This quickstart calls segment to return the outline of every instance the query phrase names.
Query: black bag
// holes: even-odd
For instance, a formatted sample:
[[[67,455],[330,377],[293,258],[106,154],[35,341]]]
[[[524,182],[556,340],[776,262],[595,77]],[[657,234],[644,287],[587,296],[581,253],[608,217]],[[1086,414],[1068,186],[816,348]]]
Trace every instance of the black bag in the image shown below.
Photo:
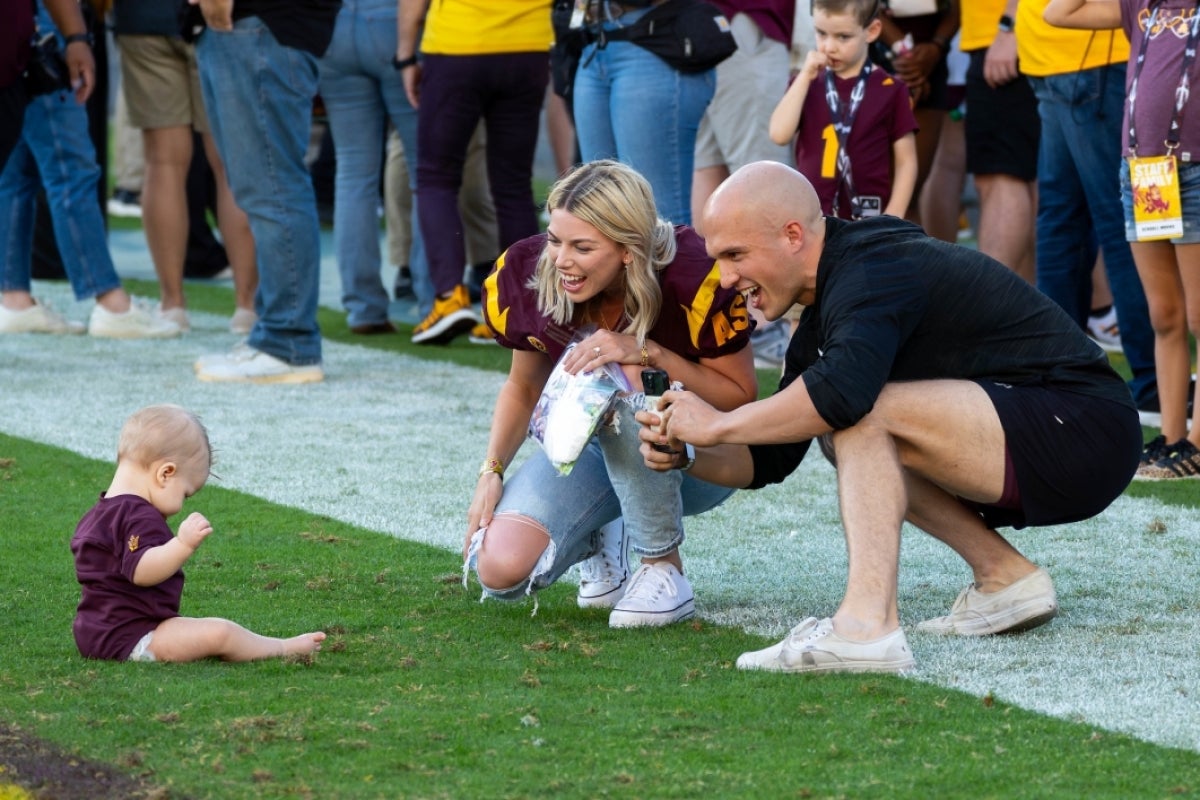
[[[676,70],[686,73],[697,73],[711,69],[734,53],[737,48],[728,19],[714,6],[701,0],[668,0],[663,4],[656,6],[635,22],[627,27],[604,32],[601,38],[629,41],[657,55]]]
[[[26,95],[31,98],[57,91],[70,89],[71,84],[69,71],[55,34],[51,32],[34,38],[32,49],[23,77]]]
[[[575,75],[584,48],[590,40],[586,27],[570,28],[570,21],[575,5],[574,0],[555,0],[551,14],[552,25],[555,36],[555,41],[550,50],[550,61],[551,79],[554,92],[565,99],[571,97]]]

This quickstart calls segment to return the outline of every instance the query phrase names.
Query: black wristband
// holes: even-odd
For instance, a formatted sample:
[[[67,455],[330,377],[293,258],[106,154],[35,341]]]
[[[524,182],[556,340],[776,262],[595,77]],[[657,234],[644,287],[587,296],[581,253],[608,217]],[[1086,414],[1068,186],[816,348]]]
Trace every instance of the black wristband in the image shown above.
[[[69,45],[76,42],[85,42],[91,48],[94,43],[92,33],[84,33],[77,33],[65,36],[64,39],[65,45]]]
[[[418,59],[416,54],[405,59],[399,59],[394,56],[393,55],[392,64],[395,70],[400,71],[418,64]]]

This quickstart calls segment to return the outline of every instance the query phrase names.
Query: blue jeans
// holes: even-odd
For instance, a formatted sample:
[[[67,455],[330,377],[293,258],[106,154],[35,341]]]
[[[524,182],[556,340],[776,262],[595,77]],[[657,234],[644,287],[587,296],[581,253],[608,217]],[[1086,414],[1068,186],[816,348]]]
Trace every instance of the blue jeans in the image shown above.
[[[661,473],[646,468],[642,460],[633,404],[617,403],[618,425],[604,425],[593,437],[567,476],[561,476],[540,448],[507,481],[495,514],[517,514],[534,519],[549,531],[551,541],[529,579],[514,587],[484,587],[488,595],[513,600],[551,585],[573,565],[593,555],[599,549],[598,528],[622,515],[634,552],[644,556],[660,556],[677,549],[684,539],[682,517],[702,513],[724,502],[735,490],[704,482],[678,471]],[[475,541],[467,564],[474,567]],[[641,408],[641,394],[636,394],[631,401]]]
[[[637,45],[623,41],[611,41],[602,49],[595,42],[584,49],[575,79],[573,112],[583,161],[606,158],[620,160],[640,172],[651,184],[659,216],[676,224],[691,224],[691,190],[695,144],[700,122],[716,88],[716,70],[687,75],[670,67],[662,59]],[[608,30],[633,22],[646,11],[627,11],[617,22],[604,23]]]
[[[390,297],[381,279],[380,234],[376,211],[379,201],[386,124],[390,120],[402,140],[410,179],[414,185],[417,166],[417,112],[409,103],[399,74],[390,63],[397,49],[397,3],[393,0],[344,0],[328,50],[319,62],[320,89],[329,120],[337,161],[333,226],[336,256],[342,284],[342,298],[351,327],[387,322]],[[432,307],[432,291],[414,203],[412,248],[409,263],[419,305]]]
[[[1091,298],[1091,276],[1098,245],[1102,251],[1120,328],[1122,346],[1133,376],[1130,387],[1138,406],[1157,401],[1153,335],[1145,296],[1125,235],[1118,174],[1122,158],[1121,141],[1125,64],[1121,64],[1030,80],[1037,99],[1042,124],[1038,164],[1038,200],[1036,250],[1037,286],[1082,326],[1086,324]]]
[[[0,161],[0,259],[0,291],[29,291],[37,190],[45,188],[57,246],[77,301],[96,296],[121,287],[108,247],[104,216],[98,201],[97,184],[102,176],[89,130],[87,111],[69,92],[57,92],[30,99],[15,147],[7,162]],[[64,43],[43,3],[37,3],[37,23],[42,31],[54,31],[62,48]]]
[[[27,106],[20,138],[0,176],[0,257],[3,261],[0,276],[0,291],[29,291],[37,191],[44,186],[51,215],[56,242],[75,296],[79,300],[100,295],[121,287],[108,247],[104,219],[98,200],[97,185],[101,172],[89,133],[86,109],[68,92],[56,92],[36,98]]]
[[[197,42],[196,51],[205,105],[214,139],[225,165],[234,198],[247,215],[255,243],[260,285],[254,301],[259,318],[247,339],[247,345],[298,367],[321,362],[321,337],[317,321],[320,257],[319,220],[310,176],[304,161],[311,125],[312,99],[318,88],[317,58],[308,52],[280,45],[259,17],[237,19],[231,32],[206,29]]]

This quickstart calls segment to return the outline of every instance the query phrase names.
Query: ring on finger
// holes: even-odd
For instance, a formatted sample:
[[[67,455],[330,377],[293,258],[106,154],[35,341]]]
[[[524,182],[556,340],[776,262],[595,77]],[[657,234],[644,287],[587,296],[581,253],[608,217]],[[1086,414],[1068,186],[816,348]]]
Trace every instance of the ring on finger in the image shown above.
[[[597,346],[593,348],[594,355],[598,357],[599,356],[601,352],[601,347]]]

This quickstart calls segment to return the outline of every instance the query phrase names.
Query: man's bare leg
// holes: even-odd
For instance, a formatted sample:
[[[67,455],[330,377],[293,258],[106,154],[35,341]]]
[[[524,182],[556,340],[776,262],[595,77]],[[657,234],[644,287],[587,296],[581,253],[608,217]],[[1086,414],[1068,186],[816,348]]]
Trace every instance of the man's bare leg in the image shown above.
[[[852,428],[836,432],[833,437],[838,473],[839,500],[847,542],[849,569],[846,594],[833,620],[838,634],[861,642],[884,635],[898,627],[897,578],[901,521],[910,513],[910,472],[953,494],[982,502],[993,502],[1001,496],[1004,479],[1004,434],[992,403],[982,388],[970,381],[945,380],[887,384],[871,413]],[[931,525],[982,563],[986,560],[984,552],[976,554],[969,543],[958,539],[941,524]],[[965,522],[965,517],[950,517],[954,522]],[[921,512],[933,518],[932,509]]]
[[[998,591],[1033,572],[1038,568],[996,531],[986,526],[980,514],[967,507],[956,497],[921,477],[909,474],[906,481],[909,503],[908,521],[953,549],[971,567],[976,588],[985,594]]]
[[[1036,184],[1003,174],[975,175],[975,183],[979,196],[980,211],[977,238],[978,249],[1004,264],[1031,283],[1035,283],[1035,268]]]

